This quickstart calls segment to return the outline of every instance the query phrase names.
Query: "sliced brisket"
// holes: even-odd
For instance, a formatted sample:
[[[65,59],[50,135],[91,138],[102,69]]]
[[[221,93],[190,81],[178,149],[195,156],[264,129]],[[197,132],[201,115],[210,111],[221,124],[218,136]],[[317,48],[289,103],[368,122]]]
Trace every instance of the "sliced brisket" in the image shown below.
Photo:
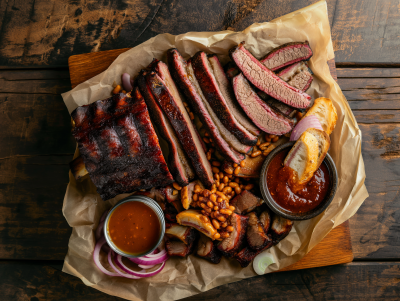
[[[167,237],[171,239],[180,240],[186,244],[189,245],[196,240],[196,239],[198,235],[198,231],[190,227],[183,226],[176,223],[166,223],[166,228],[165,233]]]
[[[264,231],[264,229],[262,225],[255,212],[252,212],[247,215],[249,217],[247,231],[246,236],[249,247],[255,250],[259,250],[263,249],[266,245],[272,243],[272,239],[269,237],[267,235]]]
[[[167,252],[169,256],[173,256],[184,257],[191,254],[194,250],[195,243],[193,242],[189,244],[185,244],[184,242],[180,241],[171,240],[167,239],[165,245]]]
[[[274,215],[272,219],[272,223],[270,229],[270,233],[275,243],[276,243],[280,241],[288,235],[291,230],[293,225],[293,221],[290,220],[279,216],[278,215]]]
[[[271,225],[271,215],[269,210],[267,209],[260,214],[259,219],[263,227],[265,233],[268,233],[269,230]]]
[[[303,60],[309,60],[313,54],[313,53],[309,44],[307,40],[306,42],[291,42],[280,46],[274,49],[270,52],[262,59],[260,60],[262,64],[272,71],[274,71]]]
[[[289,85],[262,64],[248,51],[244,48],[244,44],[242,43],[230,50],[230,54],[232,59],[250,82],[259,89],[271,96],[291,106],[298,108],[307,108],[310,104],[311,97],[305,93]]]
[[[184,106],[181,98],[169,74],[167,67],[164,63],[160,63],[158,73],[152,72],[146,77],[147,82],[155,98],[158,102],[171,123],[191,162],[199,179],[207,186],[211,186],[214,182],[211,167],[200,141],[198,134],[192,123],[188,114]],[[165,81],[163,80],[161,76],[165,77]]]
[[[280,135],[285,134],[291,131],[293,127],[293,122],[282,115],[275,113],[264,101],[259,98],[257,94],[252,88],[242,73],[233,78],[233,83],[234,91],[238,102],[242,107],[246,113],[257,126],[263,131],[271,134]]]
[[[296,63],[285,68],[277,74],[280,77],[290,85],[298,89],[303,91],[307,91],[311,84],[313,80],[312,72],[310,70],[307,64],[303,61],[299,61],[301,62]]]
[[[209,62],[216,80],[225,100],[228,107],[231,111],[236,120],[252,134],[257,136],[260,134],[260,130],[253,124],[249,118],[243,111],[241,107],[236,102],[231,83],[230,83],[218,58],[216,54],[213,54],[208,57]]]
[[[257,141],[257,137],[252,134],[241,125],[236,119],[229,108],[216,80],[206,54],[203,52],[197,52],[191,60],[195,76],[198,81],[204,95],[210,105],[225,127],[239,139],[243,144],[250,145],[255,145]]]
[[[203,93],[197,90],[195,86],[190,79],[187,72],[187,63],[180,54],[177,49],[170,49],[167,53],[168,57],[168,61],[172,77],[185,94],[186,97],[191,104],[194,111],[207,130],[211,135],[213,141],[220,152],[233,162],[238,163],[245,158],[244,156],[239,154],[239,156],[231,149],[229,144],[222,137],[218,128],[215,124],[205,105],[206,100],[202,99]]]
[[[170,122],[151,92],[149,87],[146,82],[145,76],[147,75],[147,71],[143,70],[139,75],[137,81],[139,87],[149,109],[149,111],[153,124],[158,130],[159,135],[167,142],[169,151],[168,162],[169,169],[175,180],[180,186],[185,186],[189,184],[189,181],[193,179],[195,175],[194,171],[186,154],[179,140],[176,136],[175,132]]]
[[[263,249],[259,250],[254,250],[249,247],[248,246],[244,248],[233,257],[238,261],[242,268],[244,268],[248,266],[256,256],[265,250],[273,246],[273,243],[271,239],[270,238],[270,243],[267,244]]]

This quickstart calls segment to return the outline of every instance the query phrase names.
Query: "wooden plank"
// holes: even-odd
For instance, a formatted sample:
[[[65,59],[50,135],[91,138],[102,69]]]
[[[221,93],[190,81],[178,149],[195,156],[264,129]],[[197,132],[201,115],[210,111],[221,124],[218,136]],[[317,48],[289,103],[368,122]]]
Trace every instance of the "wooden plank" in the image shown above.
[[[26,1],[0,2],[0,66],[67,66],[67,60],[70,55],[135,46],[161,33],[181,34],[192,31],[217,31],[227,29],[242,30],[253,23],[268,21],[318,1],[319,0],[288,0],[284,1],[276,0],[265,1],[261,0],[223,0],[219,1],[205,0],[200,3],[196,1],[178,0],[165,1],[159,0],[110,1],[56,0],[47,1],[41,0],[30,0]],[[337,0],[328,0],[329,15],[332,22]]]
[[[349,226],[349,221],[346,222],[333,229],[322,241],[318,244],[304,257],[299,261],[290,266],[280,270],[280,272],[318,267],[339,264],[348,263],[353,261],[353,256],[350,231]]]
[[[69,162],[73,155],[76,143],[71,135],[70,124],[70,117],[59,93],[64,92],[69,89],[67,70],[56,71],[46,70],[42,71],[38,70],[32,71],[21,70],[17,71],[0,71],[0,125],[0,145],[0,258],[17,259],[61,259],[65,256],[71,229],[62,214],[61,210],[63,198],[68,181]]]
[[[313,300],[398,300],[400,296],[400,286],[398,276],[400,272],[400,266],[398,262],[375,263],[371,262],[365,263],[354,262],[350,264],[270,274],[256,277],[218,287],[203,293],[198,294],[181,300],[189,301],[204,300],[212,301],[217,300],[223,301],[238,300]],[[24,301],[29,300],[33,301],[50,300],[83,300],[123,300],[123,299],[111,296],[84,285],[80,279],[61,272],[62,262],[1,261],[0,266],[0,290],[2,294],[2,300]]]
[[[338,0],[336,4],[334,19],[332,27],[332,38],[335,52],[336,62],[341,64],[346,63],[353,65],[354,63],[359,64],[379,63],[388,65],[400,62],[400,54],[397,50],[399,45],[398,40],[398,29],[400,25],[400,11],[398,1],[392,0],[371,0],[367,1],[359,0],[352,1]]]

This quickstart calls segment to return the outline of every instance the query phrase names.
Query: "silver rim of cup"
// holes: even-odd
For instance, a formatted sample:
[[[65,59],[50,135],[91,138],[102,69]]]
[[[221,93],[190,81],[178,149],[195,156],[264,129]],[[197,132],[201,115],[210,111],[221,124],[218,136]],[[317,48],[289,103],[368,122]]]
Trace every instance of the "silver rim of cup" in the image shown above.
[[[134,258],[144,256],[154,251],[158,246],[161,242],[164,236],[165,232],[165,221],[163,212],[161,208],[157,203],[157,202],[150,198],[145,196],[137,195],[133,195],[119,201],[108,213],[105,220],[104,229],[104,235],[108,245],[116,253],[129,258]],[[148,206],[154,211],[158,218],[160,223],[160,235],[159,239],[157,243],[154,247],[147,252],[141,254],[135,255],[130,254],[124,252],[117,247],[115,245],[112,241],[108,232],[108,223],[111,216],[114,210],[121,205],[128,202],[142,202]]]

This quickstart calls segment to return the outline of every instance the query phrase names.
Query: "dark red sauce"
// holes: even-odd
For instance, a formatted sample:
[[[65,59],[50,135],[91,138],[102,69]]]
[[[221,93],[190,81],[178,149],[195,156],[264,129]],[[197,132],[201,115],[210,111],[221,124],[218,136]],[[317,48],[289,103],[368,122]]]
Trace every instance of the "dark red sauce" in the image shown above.
[[[318,206],[325,197],[329,189],[329,185],[330,181],[329,176],[329,172],[327,166],[323,162],[310,181],[295,192],[294,191],[291,181],[294,177],[294,171],[290,168],[283,166],[283,163],[290,149],[285,149],[277,154],[272,160],[267,171],[267,185],[272,197],[278,205],[287,210],[294,213],[300,213],[307,212]]]

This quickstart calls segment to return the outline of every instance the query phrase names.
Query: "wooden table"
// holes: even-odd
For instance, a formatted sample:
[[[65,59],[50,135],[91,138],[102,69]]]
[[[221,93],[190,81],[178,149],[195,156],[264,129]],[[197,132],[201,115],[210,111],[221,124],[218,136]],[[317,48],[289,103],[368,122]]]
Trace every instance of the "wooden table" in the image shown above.
[[[164,0],[106,1],[29,1],[0,2],[0,126],[0,284],[1,300],[118,300],[85,286],[79,279],[61,272],[71,230],[61,213],[62,202],[68,180],[68,165],[75,149],[75,142],[70,133],[70,118],[59,94],[70,89],[67,61],[69,55],[134,46],[159,33],[169,32],[175,34],[191,31],[213,31],[229,28],[240,30],[255,22],[264,22],[315,2],[311,0],[267,0],[222,0],[216,1]],[[400,41],[398,37],[400,18],[399,1],[359,0],[328,0],[328,4],[339,84],[348,100],[363,134],[362,150],[367,174],[366,184],[370,195],[350,222],[354,261],[350,264],[270,274],[219,287],[207,292],[191,297],[186,300],[335,299],[399,299],[400,291],[400,188]]]

